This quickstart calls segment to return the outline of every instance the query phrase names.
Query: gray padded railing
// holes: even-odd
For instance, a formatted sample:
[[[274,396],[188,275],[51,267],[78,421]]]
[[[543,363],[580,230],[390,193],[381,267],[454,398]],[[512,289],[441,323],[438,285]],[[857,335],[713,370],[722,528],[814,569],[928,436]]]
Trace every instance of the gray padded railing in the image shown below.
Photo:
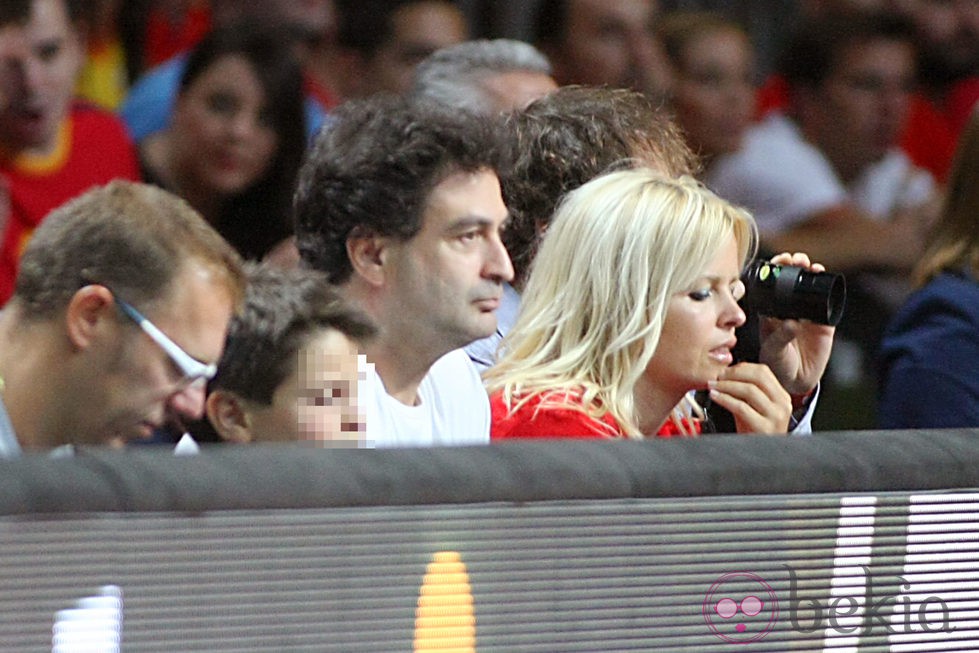
[[[116,627],[123,651],[652,651],[979,651],[979,430],[820,434],[810,438],[716,437],[648,442],[520,442],[473,448],[368,451],[318,450],[302,447],[214,447],[195,457],[175,457],[164,451],[85,451],[68,460],[36,456],[0,463],[0,651],[52,651],[52,627],[103,605],[96,627]],[[719,607],[725,598],[742,610],[731,616]],[[749,597],[760,598],[760,612],[751,613]]]

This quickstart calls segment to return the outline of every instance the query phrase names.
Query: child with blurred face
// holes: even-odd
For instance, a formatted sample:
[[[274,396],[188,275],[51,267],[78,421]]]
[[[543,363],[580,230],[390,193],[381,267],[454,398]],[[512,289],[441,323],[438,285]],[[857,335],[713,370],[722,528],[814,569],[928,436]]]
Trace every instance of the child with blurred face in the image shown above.
[[[308,441],[324,446],[363,446],[363,420],[358,405],[358,385],[363,369],[357,343],[372,336],[375,328],[366,318],[343,303],[319,273],[306,270],[280,270],[265,266],[251,267],[243,312],[232,320],[224,354],[209,389],[206,405],[208,421],[220,438],[231,443]],[[194,434],[205,440],[210,436],[206,432]]]

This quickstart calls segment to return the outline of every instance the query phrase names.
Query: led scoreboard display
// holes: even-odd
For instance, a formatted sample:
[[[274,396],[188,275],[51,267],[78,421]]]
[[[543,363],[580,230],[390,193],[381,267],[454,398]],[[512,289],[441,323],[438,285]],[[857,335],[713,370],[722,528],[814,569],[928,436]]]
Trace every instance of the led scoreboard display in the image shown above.
[[[979,642],[979,431],[830,435],[806,439],[706,438],[698,442],[612,443],[520,443],[482,448],[397,451],[312,451],[300,448],[214,449],[193,460],[149,453],[97,453],[66,460],[32,458],[0,465],[0,651],[82,650],[56,647],[82,635],[123,651],[910,651],[978,651]]]

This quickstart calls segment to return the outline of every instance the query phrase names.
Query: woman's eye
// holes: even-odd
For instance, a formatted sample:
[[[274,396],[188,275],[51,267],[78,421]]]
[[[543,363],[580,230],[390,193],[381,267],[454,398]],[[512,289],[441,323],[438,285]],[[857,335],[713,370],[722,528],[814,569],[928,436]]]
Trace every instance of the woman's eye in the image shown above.
[[[691,291],[688,295],[692,300],[697,301],[704,301],[710,298],[712,293],[711,289],[707,288]]]

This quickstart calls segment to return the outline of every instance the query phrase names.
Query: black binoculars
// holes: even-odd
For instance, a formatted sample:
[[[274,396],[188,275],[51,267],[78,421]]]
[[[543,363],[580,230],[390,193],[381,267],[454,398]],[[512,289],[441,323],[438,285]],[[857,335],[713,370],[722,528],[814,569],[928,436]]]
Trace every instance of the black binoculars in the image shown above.
[[[744,300],[746,308],[762,315],[783,319],[806,319],[817,323],[836,326],[842,318],[846,297],[845,277],[841,274],[821,272],[812,272],[801,267],[777,265],[768,261],[754,261],[741,276],[747,292]]]

